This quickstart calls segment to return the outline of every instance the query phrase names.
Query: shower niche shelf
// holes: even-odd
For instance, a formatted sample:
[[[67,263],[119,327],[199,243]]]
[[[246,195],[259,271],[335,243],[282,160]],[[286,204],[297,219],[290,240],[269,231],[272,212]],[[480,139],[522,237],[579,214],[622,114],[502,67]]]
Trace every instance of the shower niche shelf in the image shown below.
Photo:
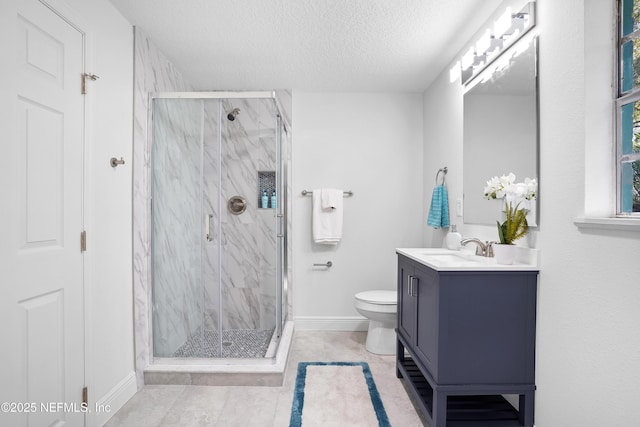
[[[273,209],[274,207],[271,202],[271,197],[273,193],[276,189],[276,175],[275,171],[258,171],[258,177],[257,206],[261,209]],[[265,190],[268,198],[267,208],[263,207],[262,201],[262,197]]]

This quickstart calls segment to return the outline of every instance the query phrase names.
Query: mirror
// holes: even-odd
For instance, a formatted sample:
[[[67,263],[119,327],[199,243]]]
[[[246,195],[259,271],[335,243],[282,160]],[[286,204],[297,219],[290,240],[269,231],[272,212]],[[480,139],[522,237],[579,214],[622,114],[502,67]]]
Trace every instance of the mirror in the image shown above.
[[[505,175],[512,172],[516,175],[516,182],[523,182],[526,177],[538,179],[538,111],[537,80],[537,38],[528,38],[520,41],[506,51],[468,86],[464,95],[463,168],[464,223],[493,225],[502,218],[503,200],[485,200],[484,195],[484,188],[490,177]],[[534,200],[527,218],[530,226],[537,226],[537,205]]]

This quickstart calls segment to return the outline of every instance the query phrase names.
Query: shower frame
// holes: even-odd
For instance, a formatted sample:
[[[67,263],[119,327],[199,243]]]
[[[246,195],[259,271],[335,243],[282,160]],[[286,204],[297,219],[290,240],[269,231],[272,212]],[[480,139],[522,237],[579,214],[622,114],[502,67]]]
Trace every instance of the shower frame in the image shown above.
[[[153,320],[153,309],[148,310],[149,338],[149,359],[150,365],[180,365],[186,363],[190,365],[226,365],[231,359],[236,364],[246,365],[253,364],[275,363],[276,351],[280,352],[280,342],[288,317],[289,298],[288,283],[288,228],[287,224],[288,212],[288,160],[283,162],[282,153],[282,146],[290,140],[288,123],[283,119],[283,108],[275,91],[248,91],[244,92],[222,91],[213,92],[158,92],[149,94],[149,100],[148,129],[153,129],[153,101],[157,99],[231,100],[236,99],[271,99],[277,112],[276,117],[275,135],[276,141],[276,188],[282,190],[277,194],[276,225],[276,283],[275,326],[271,343],[276,342],[276,348],[271,350],[264,358],[251,359],[247,358],[225,358],[221,356],[217,358],[198,357],[190,358],[159,357],[154,355]],[[148,171],[149,175],[148,180],[151,192],[153,195],[153,161],[150,156],[151,162]],[[149,131],[148,136],[148,152],[152,154],[153,140],[153,131]],[[152,291],[153,275],[151,267],[150,274],[149,301],[153,301]],[[222,323],[218,322],[218,331],[223,332]],[[152,252],[150,260],[152,266],[154,261]],[[219,340],[222,345],[222,334],[220,333]],[[153,219],[152,206],[149,211]],[[221,228],[218,220],[217,228]],[[218,179],[221,173],[219,168]],[[150,201],[151,207],[154,202]],[[290,331],[284,332],[289,335]],[[218,282],[219,287],[223,286]]]

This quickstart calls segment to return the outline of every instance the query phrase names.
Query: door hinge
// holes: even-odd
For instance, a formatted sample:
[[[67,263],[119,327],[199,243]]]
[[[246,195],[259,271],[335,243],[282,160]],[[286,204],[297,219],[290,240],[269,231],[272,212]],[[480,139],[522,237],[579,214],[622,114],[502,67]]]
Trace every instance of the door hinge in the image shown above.
[[[93,74],[83,73],[81,76],[81,94],[84,95],[87,93],[87,79],[89,79],[93,81],[97,80],[99,78],[98,76]]]
[[[86,407],[87,404],[88,406],[88,387],[84,386],[82,390],[82,404]]]
[[[86,232],[84,229],[81,233],[80,240],[81,248],[81,252],[85,252],[86,250]]]

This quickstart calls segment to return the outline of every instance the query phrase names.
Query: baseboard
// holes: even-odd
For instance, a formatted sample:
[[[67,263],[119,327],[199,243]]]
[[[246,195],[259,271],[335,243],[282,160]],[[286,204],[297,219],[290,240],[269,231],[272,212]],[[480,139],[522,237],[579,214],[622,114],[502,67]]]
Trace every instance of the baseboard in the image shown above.
[[[363,317],[354,316],[350,317],[318,316],[294,316],[295,330],[307,330],[330,331],[367,331],[368,327],[368,320]]]
[[[90,408],[94,416],[94,426],[102,426],[137,392],[136,377],[135,372],[131,372],[114,387],[97,401],[95,404],[95,408]]]

